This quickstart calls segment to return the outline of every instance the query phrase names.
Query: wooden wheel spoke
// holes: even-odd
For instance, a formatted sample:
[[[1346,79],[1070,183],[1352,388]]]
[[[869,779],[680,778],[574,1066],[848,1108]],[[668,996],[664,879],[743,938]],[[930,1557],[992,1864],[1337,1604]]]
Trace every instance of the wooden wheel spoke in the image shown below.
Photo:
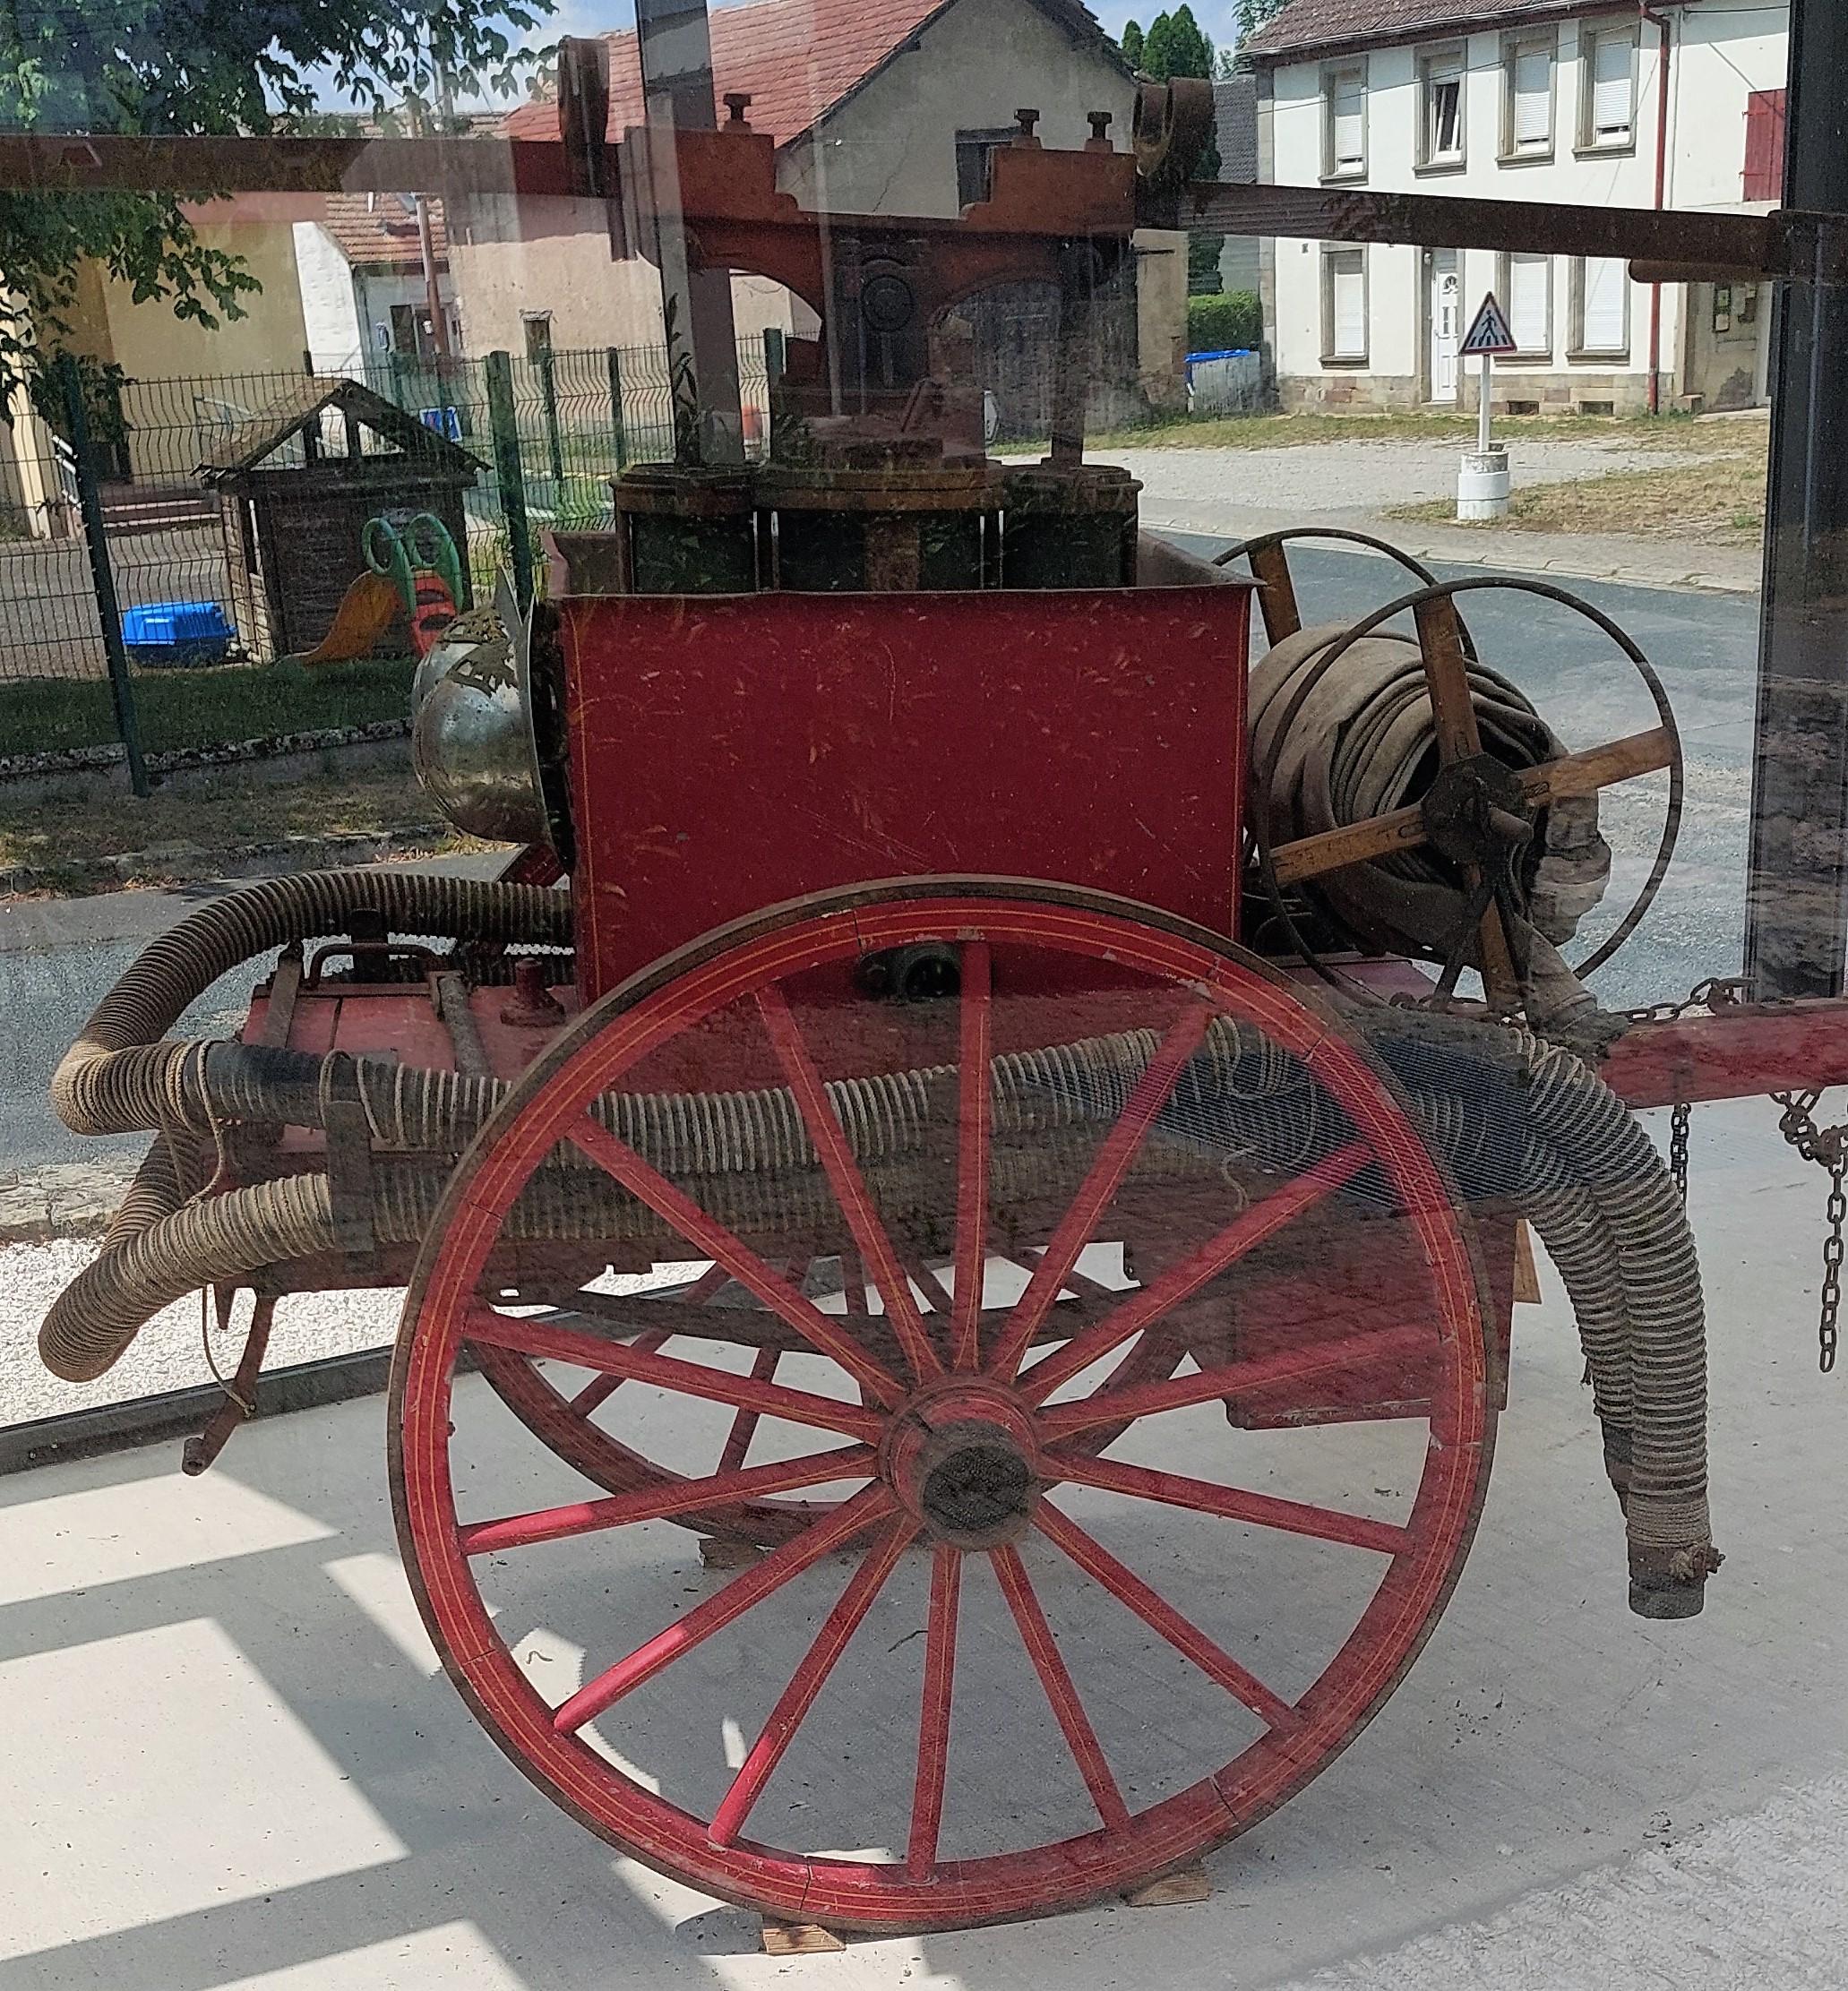
[[[725,1627],[822,1558],[890,1513],[894,1498],[881,1483],[870,1486],[732,1581],[724,1589],[585,1685],[553,1712],[552,1728],[559,1734],[573,1734],[629,1693]]]
[[[1409,1359],[1435,1351],[1437,1344],[1430,1330],[1397,1327],[1239,1361],[1189,1375],[1106,1391],[1070,1403],[1050,1406],[1041,1413],[1042,1426],[1053,1440],[1116,1420],[1127,1420],[1227,1397],[1275,1384],[1306,1381],[1360,1361]]]
[[[1083,1570],[1199,1669],[1273,1728],[1293,1727],[1300,1719],[1293,1709],[1074,1522],[1045,1500],[1041,1502],[1036,1518],[1037,1527]]]
[[[1406,1529],[1340,1510],[1232,1488],[1113,1460],[1062,1455],[1054,1455],[1051,1463],[1061,1480],[1270,1529],[1396,1555],[1409,1546],[1412,1539]]]
[[[637,1345],[603,1341],[580,1333],[477,1308],[468,1317],[465,1329],[468,1340],[526,1354],[555,1359],[700,1398],[877,1442],[884,1428],[881,1416],[863,1407],[733,1372],[644,1352]]]
[[[1018,1550],[1009,1546],[992,1552],[996,1575],[1030,1661],[1101,1819],[1111,1829],[1120,1829],[1128,1825],[1130,1815],[1057,1646]]]
[[[1342,1187],[1373,1159],[1370,1146],[1356,1141],[1328,1156],[1235,1219],[1190,1257],[1173,1266],[1126,1300],[1111,1314],[1032,1367],[1021,1380],[1028,1402],[1038,1405],[1058,1387],[1113,1352],[1145,1326],[1192,1295],[1240,1258]]]
[[[732,1232],[704,1212],[636,1153],[587,1116],[565,1130],[569,1139],[632,1194],[663,1217],[817,1349],[830,1355],[881,1402],[895,1403],[905,1394],[899,1383],[855,1343],[851,1337]]]
[[[1171,1377],[1188,1354],[1185,1332],[1172,1314],[1152,1324],[1112,1370],[1101,1387],[1099,1395]],[[1108,1448],[1131,1427],[1131,1419],[1091,1428],[1071,1442],[1073,1455],[1094,1456]]]
[[[587,1418],[612,1396],[627,1378],[621,1375],[606,1371],[598,1375],[569,1400],[568,1407],[575,1414]],[[660,1330],[638,1337],[631,1347],[644,1354],[657,1354],[673,1335],[671,1330]]]
[[[1200,1045],[1214,1013],[1204,1002],[1193,1002],[1170,1027],[1100,1149],[1011,1313],[987,1369],[1005,1381],[1012,1377],[1141,1147],[1149,1129],[1169,1098],[1183,1068]]]
[[[781,1695],[715,1814],[707,1836],[712,1844],[722,1847],[733,1844],[829,1677],[917,1529],[909,1517],[900,1517],[872,1544]]]
[[[958,1616],[962,1554],[957,1549],[940,1544],[934,1549],[926,1641],[916,1765],[907,1860],[907,1874],[914,1879],[927,1879],[935,1869],[946,1784]]]
[[[969,941],[962,945],[960,966],[957,1204],[954,1259],[953,1369],[962,1372],[975,1371],[979,1362],[979,1331],[986,1260],[992,1113],[991,1052],[992,1049],[991,957],[987,942]]]
[[[761,1412],[749,1407],[742,1407],[736,1412],[721,1454],[718,1470],[722,1473],[742,1469],[760,1420]],[[752,1381],[771,1382],[782,1352],[772,1348],[760,1349],[753,1360],[751,1374]]]
[[[838,1206],[881,1293],[894,1332],[917,1379],[929,1380],[942,1370],[907,1278],[795,1020],[779,987],[769,985],[758,991],[758,1007]]]
[[[468,1524],[459,1529],[459,1541],[466,1557],[492,1553],[710,1508],[721,1504],[870,1475],[877,1469],[877,1454],[868,1446],[852,1446],[747,1469],[722,1469],[711,1475],[615,1496]]]

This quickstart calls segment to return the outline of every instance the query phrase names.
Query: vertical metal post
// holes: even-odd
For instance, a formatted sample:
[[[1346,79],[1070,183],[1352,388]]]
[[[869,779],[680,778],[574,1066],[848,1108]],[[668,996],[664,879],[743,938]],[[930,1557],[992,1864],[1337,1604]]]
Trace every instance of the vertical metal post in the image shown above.
[[[1779,287],[1745,957],[1758,993],[1765,998],[1839,995],[1848,955],[1848,288],[1801,279]],[[1833,0],[1792,0],[1784,206],[1815,212],[1848,213],[1848,10]],[[1814,249],[1818,277],[1826,251],[1820,239]]]
[[[560,503],[564,475],[555,375],[555,355],[548,345],[537,355],[547,437],[549,464],[554,488],[553,502],[554,508]]]
[[[1058,323],[1051,429],[1051,460],[1073,467],[1082,462],[1092,373],[1096,292],[1098,282],[1096,257],[1088,243],[1080,241],[1065,244],[1060,252]],[[1038,113],[1023,110],[1017,114],[1025,131]]]
[[[529,610],[534,592],[533,556],[512,389],[511,356],[505,350],[496,350],[485,356],[485,379],[497,487],[509,543],[509,556],[517,603],[523,616]]]
[[[726,270],[701,269],[685,226],[680,196],[676,131],[716,131],[717,113],[706,0],[636,0],[638,43],[649,140],[648,223],[656,234],[675,415],[676,453],[683,459],[710,467],[743,463],[742,407],[730,277]]]
[[[782,380],[786,365],[786,334],[780,327],[767,327],[763,334],[765,371],[767,385],[773,388]]]
[[[125,751],[133,793],[137,798],[147,799],[150,786],[141,744],[138,718],[90,443],[80,370],[74,358],[66,353],[58,362],[79,500],[109,677],[116,725]]]
[[[625,466],[627,459],[627,442],[623,404],[623,389],[622,362],[619,348],[610,347],[606,355],[615,468],[619,473]]]

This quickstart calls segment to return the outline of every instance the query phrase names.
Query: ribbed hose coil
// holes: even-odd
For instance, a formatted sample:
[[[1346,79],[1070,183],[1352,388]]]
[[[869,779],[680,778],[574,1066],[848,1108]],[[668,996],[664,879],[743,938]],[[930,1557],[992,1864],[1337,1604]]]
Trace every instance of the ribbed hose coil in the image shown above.
[[[115,1364],[152,1316],[206,1283],[248,1279],[262,1269],[340,1252],[328,1177],[308,1173],[279,1178],[180,1206],[109,1242],[56,1300],[40,1327],[39,1350],[47,1367],[67,1382],[92,1381]],[[537,1170],[507,1214],[502,1231],[510,1240],[596,1245],[643,1242],[684,1256],[685,1243],[668,1223],[574,1152]],[[782,1227],[819,1234],[838,1215],[825,1174],[817,1165],[775,1176],[748,1171],[715,1177],[701,1202],[710,1215],[735,1232]],[[384,1158],[374,1164],[371,1223],[381,1245],[417,1245],[425,1237],[448,1185],[451,1169],[425,1159]],[[1018,1149],[998,1145],[991,1155],[991,1187],[999,1203],[1076,1189],[1095,1154],[1089,1134],[1069,1130]],[[868,1166],[867,1184],[884,1208],[941,1189],[935,1171],[902,1160]],[[1147,1174],[1174,1174],[1157,1156]]]
[[[40,1335],[47,1365],[74,1381],[102,1374],[153,1312],[197,1286],[335,1249],[326,1180],[298,1176],[176,1208],[184,1189],[168,1146],[178,1131],[217,1132],[226,1121],[320,1126],[333,1081],[356,1088],[379,1150],[417,1159],[379,1167],[375,1231],[388,1243],[421,1239],[442,1193],[448,1163],[499,1106],[510,1088],[491,1079],[229,1043],[154,1043],[212,983],[253,956],[373,915],[387,931],[533,945],[570,944],[570,900],[559,893],[420,874],[367,871],[275,880],[211,904],[152,943],[95,1014],[54,1078],[53,1099],[66,1123],[83,1133],[162,1129],[98,1259],[51,1310]],[[1679,1198],[1650,1141],[1620,1101],[1571,1053],[1528,1035],[1392,1010],[1361,1021],[1466,1195],[1523,1211],[1548,1245],[1577,1309],[1613,1476],[1626,1499],[1637,1608],[1693,1609],[1714,1556],[1706,1515],[1704,1315],[1696,1254]],[[805,1126],[786,1089],[746,1093],[612,1095],[591,1111],[666,1175],[714,1175],[741,1222],[778,1219],[794,1202],[809,1221],[828,1209]],[[1267,1038],[1220,1018],[1176,1087],[1162,1129],[1169,1145],[1233,1138],[1268,1166],[1302,1167],[1347,1137],[1296,1062]],[[1156,1049],[1152,1033],[1132,1032],[994,1060],[995,1135],[1053,1137],[1114,1118]],[[956,1073],[948,1067],[830,1084],[828,1095],[864,1168],[884,1169],[915,1153],[954,1096]],[[541,1171],[512,1219],[521,1233],[550,1239],[649,1233],[652,1215],[556,1166]],[[1023,1187],[1033,1185],[1036,1157],[1021,1157]]]
[[[219,977],[258,956],[316,935],[346,932],[356,918],[375,919],[391,932],[495,943],[569,947],[572,932],[570,896],[546,889],[389,869],[305,873],[265,881],[210,903],[152,941],[97,1008],[52,1077],[51,1102],[65,1124],[79,1134],[110,1134],[176,1123],[200,1128],[207,1117],[188,1093],[187,1070],[203,1056],[200,1047],[155,1043]]]

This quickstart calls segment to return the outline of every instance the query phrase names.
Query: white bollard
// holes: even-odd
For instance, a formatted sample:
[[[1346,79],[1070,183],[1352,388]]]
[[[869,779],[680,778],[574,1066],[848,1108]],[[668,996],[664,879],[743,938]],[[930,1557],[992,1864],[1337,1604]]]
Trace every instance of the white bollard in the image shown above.
[[[1509,512],[1511,481],[1508,451],[1492,448],[1488,451],[1466,453],[1463,458],[1458,480],[1457,515],[1458,522],[1485,522],[1504,519]]]

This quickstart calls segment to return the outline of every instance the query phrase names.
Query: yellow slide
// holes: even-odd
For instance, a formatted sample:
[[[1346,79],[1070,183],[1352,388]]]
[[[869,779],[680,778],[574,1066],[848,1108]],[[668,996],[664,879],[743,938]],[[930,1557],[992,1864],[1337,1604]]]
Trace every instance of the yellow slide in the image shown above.
[[[345,662],[366,655],[400,612],[402,605],[397,587],[388,577],[369,570],[359,574],[343,596],[331,625],[321,642],[308,652],[288,660],[310,667]]]

